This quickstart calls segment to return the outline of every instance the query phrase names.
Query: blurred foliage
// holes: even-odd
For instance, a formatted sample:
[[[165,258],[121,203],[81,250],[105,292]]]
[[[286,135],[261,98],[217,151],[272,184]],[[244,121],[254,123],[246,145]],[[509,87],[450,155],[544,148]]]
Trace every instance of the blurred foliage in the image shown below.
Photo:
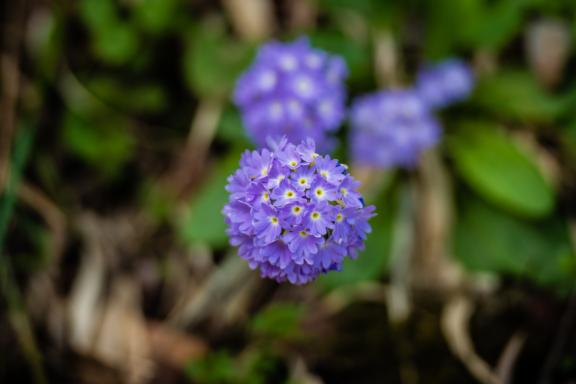
[[[228,199],[228,194],[225,188],[227,182],[227,178],[234,172],[238,165],[238,160],[240,156],[240,151],[231,151],[228,157],[218,163],[211,176],[206,182],[198,193],[196,197],[192,200],[180,226],[182,238],[188,243],[203,242],[215,247],[220,247],[227,243],[227,237],[225,232],[226,226],[224,219],[220,212]]]
[[[225,351],[220,351],[209,354],[207,358],[189,363],[186,369],[187,376],[195,382],[202,383],[235,384],[265,384],[270,382],[270,376],[277,370],[279,362],[277,358],[268,354],[255,351],[251,351],[239,357],[236,357]]]
[[[46,80],[59,67],[59,51],[73,47],[57,83],[63,105],[56,137],[62,138],[64,158],[84,165],[89,174],[112,185],[130,183],[148,212],[159,221],[169,220],[184,245],[203,244],[222,251],[227,245],[224,221],[219,213],[228,196],[224,190],[227,176],[236,168],[241,150],[251,147],[237,110],[229,101],[235,81],[254,56],[258,44],[241,40],[221,5],[200,5],[173,0],[143,0],[126,2],[81,0],[69,9],[40,17],[28,44],[40,74]],[[529,131],[538,146],[541,134],[559,146],[550,154],[559,161],[567,161],[566,170],[576,172],[576,148],[576,89],[573,77],[566,71],[564,85],[555,89],[542,88],[521,49],[526,29],[535,16],[573,19],[576,15],[569,1],[515,0],[496,2],[485,0],[384,2],[376,0],[322,0],[318,2],[319,28],[306,28],[313,45],[343,56],[348,63],[350,98],[377,88],[374,65],[374,40],[384,31],[396,40],[401,73],[409,75],[428,60],[456,56],[472,59],[487,54],[497,65],[490,71],[479,73],[477,87],[470,101],[441,113],[446,127],[445,155],[452,178],[457,179],[455,195],[464,211],[458,213],[459,225],[454,228],[459,258],[468,267],[523,277],[551,285],[554,279],[541,276],[569,276],[572,253],[557,238],[535,229],[541,223],[557,223],[546,230],[567,225],[560,185],[553,188],[539,160],[522,146],[515,134]],[[153,181],[161,175],[146,168],[147,162],[168,164],[167,156],[180,147],[199,99],[224,100],[223,113],[219,116],[213,147],[208,160],[209,172],[193,194],[182,205]],[[329,290],[345,285],[381,279],[387,274],[396,200],[407,178],[399,177],[367,199],[378,207],[378,216],[372,220],[373,231],[359,260],[347,260],[343,272],[325,275],[316,286]],[[39,150],[36,169],[49,190],[56,191],[63,178],[58,172],[60,158]],[[479,237],[506,236],[540,250],[529,254],[505,246],[467,247],[471,227]],[[282,23],[277,38],[290,39],[302,34],[300,30],[288,30]],[[558,263],[548,260],[544,245],[557,246]],[[147,177],[132,180],[126,170],[137,166]],[[346,161],[345,129],[340,135],[339,157]],[[178,220],[169,219],[176,209]],[[498,224],[503,231],[493,231]]]
[[[508,121],[526,123],[550,123],[562,115],[573,103],[575,92],[570,95],[554,95],[550,94],[540,87],[530,73],[519,71],[507,71],[485,78],[481,79],[474,94],[473,101],[480,110],[488,115]]]
[[[0,205],[0,240],[16,257],[10,259],[18,276],[44,268],[49,229],[36,216],[17,204],[14,190],[21,173],[49,195],[65,214],[74,217],[81,211],[140,210],[152,217],[156,228],[150,231],[150,241],[172,241],[171,247],[207,246],[214,256],[214,269],[228,246],[224,220],[220,212],[228,197],[224,187],[228,176],[237,168],[241,151],[251,147],[239,115],[229,98],[236,80],[255,55],[258,44],[242,40],[221,2],[165,0],[79,0],[39,11],[26,36],[21,113],[25,122],[33,121],[35,130],[21,124],[12,146],[14,169]],[[373,0],[319,0],[317,24],[303,28],[290,28],[288,21],[276,22],[274,39],[289,40],[305,32],[315,46],[343,56],[349,67],[349,101],[361,94],[379,89],[375,73],[374,45],[380,33],[390,34],[396,43],[400,77],[413,78],[414,70],[429,61],[458,55],[477,68],[478,84],[471,99],[445,111],[439,117],[446,135],[439,149],[454,197],[455,219],[450,235],[454,258],[472,273],[481,272],[518,281],[528,281],[560,294],[568,293],[576,278],[576,258],[568,229],[573,222],[576,179],[576,86],[574,51],[576,10],[571,0],[434,0],[411,0],[404,2]],[[306,307],[288,303],[267,305],[250,319],[244,331],[260,349],[217,351],[187,365],[184,372],[193,383],[258,383],[277,382],[278,371],[287,377],[283,347],[300,338]],[[360,283],[386,280],[399,199],[416,171],[390,175],[390,180],[366,199],[377,206],[378,216],[371,220],[373,229],[358,260],[346,260],[343,271],[322,276],[312,287],[321,293]],[[203,177],[189,195],[175,197],[162,183],[183,149],[199,100],[217,100],[224,103],[214,137],[210,137],[207,159],[201,165]],[[534,21],[549,18],[565,22],[572,37],[566,69],[561,73],[562,83],[554,88],[544,88],[526,56],[526,31]],[[551,158],[557,173],[553,178],[538,156],[526,149],[519,137],[529,137],[535,147]],[[346,126],[339,134],[341,148],[338,157],[346,163]],[[33,132],[40,136],[32,149]],[[274,16],[284,17],[286,6]],[[10,238],[17,229],[23,236]],[[29,167],[23,166],[30,153]]]
[[[228,101],[236,79],[255,54],[257,44],[240,39],[229,16],[217,3],[200,5],[173,0],[143,0],[126,2],[82,0],[39,18],[28,42],[32,58],[47,87],[49,75],[57,73],[55,86],[63,104],[55,128],[63,144],[57,157],[40,149],[35,167],[49,190],[55,191],[65,179],[58,171],[63,160],[82,163],[89,175],[112,185],[130,184],[150,213],[161,221],[170,217],[177,202],[153,182],[183,142],[198,100],[206,98],[226,101],[218,123],[207,176],[177,214],[180,219],[171,221],[184,245],[204,244],[220,250],[226,247],[225,224],[219,212],[227,198],[224,188],[227,176],[236,168],[241,149],[251,147],[237,110]],[[538,82],[521,49],[526,29],[535,16],[573,19],[576,14],[567,1],[515,0],[497,2],[485,0],[437,1],[413,0],[403,3],[368,0],[322,0],[318,2],[319,28],[306,28],[314,46],[342,55],[348,64],[351,97],[377,88],[374,72],[374,40],[380,32],[388,32],[398,42],[401,73],[409,74],[427,60],[459,55],[471,59],[486,52],[496,64],[493,71],[479,73],[477,89],[469,101],[442,114],[446,127],[446,155],[458,181],[455,197],[466,200],[461,190],[470,188],[492,214],[479,215],[476,208],[458,219],[467,224],[454,229],[461,232],[468,226],[495,219],[508,229],[517,243],[539,241],[531,233],[536,222],[565,223],[568,218],[560,209],[564,204],[558,189],[552,187],[537,158],[524,149],[509,131],[531,131],[538,146],[541,132],[558,145],[556,159],[575,161],[576,93],[573,76],[566,70],[564,86],[545,90]],[[346,262],[344,271],[323,277],[318,286],[326,290],[386,276],[394,214],[396,192],[406,178],[395,178],[386,191],[379,191],[371,201],[377,205],[379,215],[372,221],[373,231],[359,260]],[[517,249],[484,249],[483,269],[546,281],[531,268],[502,268],[502,257],[528,263]],[[279,23],[278,39],[289,39],[301,34]],[[133,180],[127,171],[136,167],[147,177]],[[345,129],[340,135],[343,157],[346,157]],[[473,255],[461,258],[467,265],[476,266]],[[545,258],[545,252],[534,252],[529,259]],[[58,50],[72,53],[62,63]],[[149,163],[162,165],[152,171],[146,168]],[[485,236],[493,235],[488,224]],[[570,163],[565,166],[570,171],[576,167]]]
[[[253,49],[245,43],[232,40],[226,36],[223,25],[219,19],[206,21],[202,24],[187,31],[187,48],[183,59],[186,79],[191,90],[202,96],[223,96],[230,93],[235,82],[241,72],[249,63],[253,55]]]
[[[251,322],[251,332],[257,337],[274,340],[287,340],[298,337],[300,333],[299,321],[303,314],[304,309],[302,305],[289,303],[285,304],[273,304],[256,315]]]
[[[508,274],[517,277],[528,276],[540,283],[567,293],[572,289],[576,267],[576,260],[572,252],[567,227],[560,219],[550,218],[533,222],[528,222],[498,210],[472,196],[468,196],[459,206],[459,214],[454,236],[455,253],[465,266],[473,270]]]
[[[449,148],[461,176],[479,193],[489,200],[506,208],[531,217],[541,217],[550,213],[554,203],[554,196],[551,186],[546,182],[537,165],[529,155],[523,152],[515,142],[497,127],[492,124],[475,122],[462,124],[458,133],[449,139]]]

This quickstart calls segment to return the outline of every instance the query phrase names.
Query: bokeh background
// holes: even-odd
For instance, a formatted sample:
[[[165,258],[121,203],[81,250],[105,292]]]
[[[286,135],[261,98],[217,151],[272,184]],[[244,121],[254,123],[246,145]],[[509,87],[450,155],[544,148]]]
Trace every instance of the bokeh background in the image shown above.
[[[358,0],[17,0],[1,4],[0,225],[0,381],[8,383],[491,383],[576,383],[576,223],[576,4],[569,0],[420,0],[398,1]],[[252,148],[229,96],[236,78],[250,63],[259,44],[273,38],[286,41],[307,34],[314,46],[343,56],[349,67],[349,100],[367,92],[411,85],[417,70],[428,62],[459,56],[473,66],[478,82],[471,98],[438,114],[445,132],[441,144],[424,154],[413,170],[353,168],[368,202],[379,210],[364,252],[344,268],[302,288],[263,281],[228,245],[221,210],[228,197],[223,187],[245,148]],[[348,163],[347,124],[341,128],[336,156]]]

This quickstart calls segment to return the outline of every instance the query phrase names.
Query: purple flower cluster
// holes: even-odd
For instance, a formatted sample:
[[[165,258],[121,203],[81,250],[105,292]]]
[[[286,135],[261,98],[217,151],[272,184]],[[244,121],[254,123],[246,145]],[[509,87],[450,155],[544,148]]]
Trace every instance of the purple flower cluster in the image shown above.
[[[383,91],[358,98],[352,106],[350,115],[351,129],[351,156],[357,164],[388,168],[396,166],[413,167],[423,151],[435,145],[441,137],[441,129],[433,113],[434,110],[464,99],[472,92],[474,81],[471,69],[461,60],[451,59],[434,66],[426,68],[419,73],[415,87],[401,90]]]
[[[290,43],[270,42],[261,47],[253,64],[240,78],[236,85],[233,99],[241,111],[243,122],[250,136],[257,145],[265,147],[268,136],[277,139],[286,135],[290,142],[297,143],[311,137],[322,150],[328,149],[332,142],[327,133],[336,130],[344,118],[346,90],[343,81],[347,75],[347,67],[342,58],[311,47],[307,38],[302,38]]]
[[[361,165],[367,165],[387,168],[396,166],[411,167],[416,163],[422,151],[436,144],[439,140],[441,133],[440,127],[424,100],[415,92],[410,90],[392,90],[372,94],[358,98],[352,107],[350,118],[352,128],[351,145],[351,155],[355,162]]]
[[[223,209],[227,224],[231,245],[238,247],[238,254],[247,261],[252,269],[258,268],[262,276],[281,282],[288,281],[294,284],[305,284],[315,279],[319,274],[341,269],[344,258],[348,255],[354,259],[362,248],[367,235],[372,230],[367,220],[374,215],[374,206],[365,207],[361,196],[357,191],[358,183],[347,171],[347,167],[328,156],[321,156],[316,153],[314,141],[310,139],[297,145],[290,143],[284,138],[259,151],[246,151],[241,158],[240,167],[228,180],[227,190],[230,194],[229,202]]]
[[[416,83],[416,90],[426,103],[432,108],[441,108],[462,100],[468,97],[472,91],[474,86],[474,77],[471,68],[464,62],[458,59],[448,59],[434,66],[430,66],[425,68],[419,72]]]

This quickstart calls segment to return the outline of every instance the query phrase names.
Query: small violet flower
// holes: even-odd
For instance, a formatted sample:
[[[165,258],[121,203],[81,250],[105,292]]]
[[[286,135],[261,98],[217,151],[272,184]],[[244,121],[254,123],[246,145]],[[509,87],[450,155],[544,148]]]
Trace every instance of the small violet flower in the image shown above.
[[[347,255],[354,259],[362,248],[367,235],[371,230],[368,220],[374,215],[374,206],[365,207],[361,196],[356,190],[359,184],[347,171],[347,167],[328,156],[321,156],[316,153],[314,141],[310,139],[297,145],[284,140],[270,142],[269,149],[243,153],[240,169],[228,178],[227,190],[231,195],[223,211],[228,227],[227,231],[231,245],[238,247],[238,255],[248,261],[250,268],[259,270],[262,276],[281,282],[287,281],[294,284],[306,284],[321,274],[341,270],[343,261]]]
[[[470,67],[464,62],[458,59],[448,59],[434,66],[428,66],[421,70],[418,74],[415,87],[417,92],[429,107],[435,109],[445,107],[456,102],[462,101],[470,95],[473,89],[475,81],[473,73]]]
[[[438,142],[441,134],[440,126],[431,112],[428,106],[419,94],[409,89],[383,91],[358,98],[352,106],[350,115],[351,129],[351,156],[357,164],[386,168],[398,166],[405,167],[410,167],[414,166],[422,152]]]
[[[347,68],[342,58],[311,47],[307,38],[301,38],[291,43],[270,42],[262,46],[250,68],[241,76],[236,85],[233,98],[234,102],[241,112],[243,122],[250,136],[257,145],[265,147],[268,136],[275,139],[286,136],[291,143],[298,143],[309,137],[315,140],[317,146],[322,150],[330,149],[332,139],[327,134],[336,130],[344,118],[346,90],[343,81],[347,75]],[[289,164],[293,153],[285,153],[286,159],[282,159],[283,166]],[[304,161],[309,162],[309,158],[304,156]],[[301,149],[306,152],[306,148]]]

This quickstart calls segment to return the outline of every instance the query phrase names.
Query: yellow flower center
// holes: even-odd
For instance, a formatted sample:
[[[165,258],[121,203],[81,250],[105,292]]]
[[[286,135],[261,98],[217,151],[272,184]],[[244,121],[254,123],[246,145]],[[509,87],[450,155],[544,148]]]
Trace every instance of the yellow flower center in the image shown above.
[[[277,225],[279,221],[277,217],[273,216],[270,218],[270,222],[275,225]]]
[[[260,173],[261,173],[262,176],[266,176],[268,173],[268,169],[269,168],[265,167],[263,168],[262,168]]]
[[[287,192],[286,190],[285,197],[289,198],[293,198],[295,195],[294,191],[288,190]]]
[[[342,222],[343,218],[343,215],[340,213],[338,213],[336,217],[336,221],[338,222]]]
[[[323,178],[327,178],[328,176],[328,172],[326,171],[321,171],[320,174]]]
[[[268,201],[269,199],[269,194],[268,192],[264,192],[262,195],[262,201]]]
[[[299,234],[301,237],[305,237],[309,235],[304,231],[300,231]]]
[[[289,165],[293,167],[295,167],[299,164],[297,162],[293,160],[294,161],[290,161]]]
[[[292,208],[292,212],[296,214],[299,214],[301,212],[302,208],[299,206],[295,206]]]
[[[301,185],[305,185],[307,183],[307,179],[305,178],[300,178],[298,181],[299,184]]]
[[[346,188],[341,188],[341,194],[344,196],[346,196],[348,192]]]
[[[321,216],[320,213],[316,212],[314,212],[311,214],[311,218],[314,220],[318,220],[320,217]]]
[[[320,197],[324,195],[324,193],[323,189],[319,188],[318,187],[315,191],[316,196]]]

